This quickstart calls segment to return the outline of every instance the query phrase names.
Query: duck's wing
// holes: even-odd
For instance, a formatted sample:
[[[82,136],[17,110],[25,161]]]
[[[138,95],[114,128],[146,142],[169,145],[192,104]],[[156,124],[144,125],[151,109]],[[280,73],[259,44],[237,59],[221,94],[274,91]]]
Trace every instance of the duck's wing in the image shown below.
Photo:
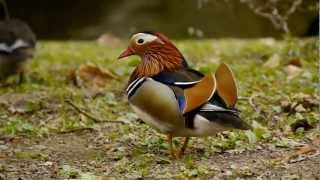
[[[151,78],[155,80],[168,85],[172,87],[172,88],[175,93],[180,109],[183,114],[187,113],[199,107],[212,99],[213,96],[216,92],[222,103],[227,108],[234,108],[237,101],[237,89],[235,79],[233,74],[230,68],[226,64],[222,63],[217,69],[214,75],[210,73],[205,76],[199,72],[191,69],[182,69],[174,71],[165,71]]]
[[[204,76],[199,72],[194,70],[188,69],[184,69],[177,71],[163,72],[151,78],[155,80],[168,85],[172,88],[176,96],[179,105],[180,111],[184,114],[189,112],[199,107],[204,104],[210,100],[214,93],[216,89],[216,85],[215,76],[211,74]]]
[[[193,70],[184,70],[184,72],[166,72],[158,76],[153,77],[154,80],[161,82],[170,86],[174,93],[178,102],[181,113],[184,115],[186,127],[191,128],[193,127],[196,119],[196,117],[202,117],[202,120],[206,119],[207,121],[215,123],[225,130],[233,128],[242,129],[250,129],[251,127],[239,117],[239,111],[233,107],[237,100],[237,90],[234,77],[231,71],[226,64],[221,64],[214,75],[210,74],[204,76],[198,72]]]

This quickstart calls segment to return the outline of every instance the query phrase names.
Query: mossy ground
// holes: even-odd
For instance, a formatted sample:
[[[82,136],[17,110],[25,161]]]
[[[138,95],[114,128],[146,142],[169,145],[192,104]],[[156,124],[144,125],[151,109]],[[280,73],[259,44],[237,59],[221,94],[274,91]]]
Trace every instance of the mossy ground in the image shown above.
[[[215,137],[193,138],[184,158],[172,160],[167,153],[168,146],[163,136],[140,121],[129,107],[124,92],[127,79],[139,60],[136,56],[127,60],[117,61],[117,57],[125,47],[125,42],[118,45],[102,46],[92,42],[50,42],[40,41],[34,59],[28,64],[26,80],[23,84],[0,88],[0,178],[11,179],[48,179],[75,178],[92,179],[103,176],[135,178],[142,177],[170,178],[214,177],[218,179],[239,177],[246,178],[312,178],[320,174],[320,156],[313,156],[294,163],[278,163],[276,160],[291,152],[301,144],[320,147],[319,106],[307,107],[303,110],[287,112],[281,104],[285,102],[293,103],[303,96],[317,98],[319,86],[318,72],[319,66],[318,43],[317,39],[299,39],[289,38],[282,41],[270,39],[257,39],[253,40],[233,39],[186,41],[177,41],[177,45],[188,60],[191,66],[205,73],[212,71],[222,62],[227,63],[232,69],[238,81],[239,94],[240,98],[237,107],[241,112],[241,117],[254,127],[254,131],[242,132],[234,131],[220,134]],[[85,89],[75,86],[68,77],[71,71],[81,65],[89,62],[98,65],[113,72],[118,78],[109,81],[102,94],[93,98],[88,95]],[[302,72],[296,77],[289,80],[284,69],[290,61],[296,59],[302,63]],[[106,122],[96,122],[79,113],[67,103],[66,98],[89,113]],[[271,67],[262,65],[271,58],[278,58],[279,66]],[[307,123],[309,128],[304,125],[293,130],[293,125],[299,121]],[[108,121],[122,121],[126,124],[107,123]],[[179,137],[174,144],[179,144]]]

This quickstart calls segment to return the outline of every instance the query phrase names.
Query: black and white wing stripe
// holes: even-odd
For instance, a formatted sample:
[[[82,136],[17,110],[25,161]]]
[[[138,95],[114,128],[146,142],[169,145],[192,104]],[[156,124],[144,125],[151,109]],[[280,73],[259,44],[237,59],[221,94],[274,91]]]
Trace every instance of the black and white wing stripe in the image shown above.
[[[197,80],[197,81],[183,82],[174,82],[173,85],[180,86],[185,86],[194,85],[200,82],[202,80]]]
[[[230,109],[226,108],[210,103],[207,103],[201,107],[199,111],[206,112],[228,112],[232,113],[236,115],[240,114],[239,113],[238,111],[234,109]]]
[[[126,90],[128,97],[131,97],[136,91],[143,83],[146,79],[145,77],[141,77],[143,78],[138,78],[131,82],[128,86]]]
[[[6,44],[8,43],[2,42],[0,44],[0,51],[6,52],[7,53],[11,53],[17,49],[22,48],[30,47],[30,46],[27,42],[20,39],[16,40],[12,45]]]

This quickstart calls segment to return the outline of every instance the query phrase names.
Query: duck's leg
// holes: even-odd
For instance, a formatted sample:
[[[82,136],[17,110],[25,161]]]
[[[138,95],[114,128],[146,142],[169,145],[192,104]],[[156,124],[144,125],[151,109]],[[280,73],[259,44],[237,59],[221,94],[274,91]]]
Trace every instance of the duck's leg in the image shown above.
[[[168,134],[167,136],[168,144],[169,142],[170,153],[173,158],[175,158],[175,153],[173,148],[173,144],[172,140],[173,138],[172,134]]]
[[[25,79],[25,75],[24,71],[20,71],[22,72],[19,72],[18,77],[18,83],[19,85],[23,83]]]
[[[186,149],[190,138],[189,137],[185,137],[183,143],[183,144],[179,151],[178,152],[177,156],[180,157],[183,155]]]

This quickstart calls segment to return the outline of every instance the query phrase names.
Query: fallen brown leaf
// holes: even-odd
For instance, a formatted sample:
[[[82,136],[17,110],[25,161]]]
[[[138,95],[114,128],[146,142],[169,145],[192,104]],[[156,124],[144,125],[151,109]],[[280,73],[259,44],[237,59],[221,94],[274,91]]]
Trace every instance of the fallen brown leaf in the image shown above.
[[[300,93],[298,93],[293,96],[289,102],[289,100],[285,100],[281,102],[281,106],[284,112],[288,112],[291,114],[293,114],[297,112],[305,112],[311,110],[315,107],[319,107],[320,103],[320,97],[317,95],[312,95]]]
[[[303,72],[303,69],[297,66],[289,64],[289,66],[288,64],[285,68],[284,66],[284,70],[287,75],[287,79],[289,80],[293,79],[298,76]]]
[[[310,95],[302,93],[300,93],[296,94],[293,98],[295,100],[301,104],[302,104],[304,108],[309,109],[310,109],[314,107],[319,107],[320,103],[320,95],[319,97],[316,93],[315,95]]]
[[[103,88],[106,86],[109,81],[116,78],[116,76],[112,74],[109,70],[105,69],[102,68],[96,65],[89,63],[85,64],[80,65],[77,69],[71,71],[68,76],[68,79],[72,80],[77,86],[85,89],[87,94],[91,96],[94,96],[102,92]]]
[[[114,79],[115,77],[111,72],[96,65],[89,63],[87,64],[80,65],[80,67],[76,70],[76,74],[77,82],[78,82],[80,86],[81,84],[85,86],[88,85],[92,85],[100,87],[104,87],[106,84],[110,79]]]
[[[288,65],[293,65],[301,68],[302,67],[302,63],[300,59],[293,59],[289,61]]]
[[[295,109],[296,112],[306,112],[307,110],[302,106],[304,105],[300,104],[296,106]]]
[[[109,33],[104,33],[106,34],[103,34],[96,40],[99,45],[109,46],[113,47],[119,45],[121,41],[120,40],[119,38]]]

